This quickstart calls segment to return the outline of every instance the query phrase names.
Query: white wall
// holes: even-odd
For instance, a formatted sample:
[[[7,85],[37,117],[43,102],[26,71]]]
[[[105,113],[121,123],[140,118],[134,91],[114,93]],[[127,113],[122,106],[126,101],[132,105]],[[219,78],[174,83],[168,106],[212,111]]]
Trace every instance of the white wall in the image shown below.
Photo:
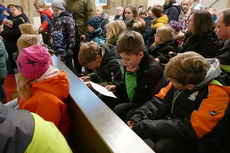
[[[217,0],[218,1],[211,7],[214,7],[215,8],[217,13],[221,10],[227,8],[228,2],[228,0]],[[211,5],[212,4],[214,4],[212,3],[216,1],[216,0],[201,0],[201,4],[205,7],[207,7]]]
[[[148,0],[148,6],[152,6],[158,4],[159,5],[163,5],[165,1],[166,0]]]
[[[217,14],[220,10],[227,8],[228,0],[217,0],[217,3],[216,2],[213,6],[216,10]],[[163,5],[165,1],[166,0],[148,0],[148,6],[152,6],[156,4]],[[216,0],[201,0],[201,4],[205,7],[209,6],[215,2]],[[178,2],[182,0],[177,0]]]

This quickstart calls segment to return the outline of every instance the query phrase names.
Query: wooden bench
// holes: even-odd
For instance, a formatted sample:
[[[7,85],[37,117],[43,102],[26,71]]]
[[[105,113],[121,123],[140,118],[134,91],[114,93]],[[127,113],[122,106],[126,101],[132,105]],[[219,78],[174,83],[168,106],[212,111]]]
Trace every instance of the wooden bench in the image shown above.
[[[74,152],[81,153],[138,153],[154,153],[154,151],[138,136],[115,114],[87,87],[81,82],[79,78],[75,75],[61,62],[53,55],[53,65],[61,70],[66,70],[70,83],[70,94],[68,102],[69,102],[69,111],[72,122],[71,125],[70,138],[69,143]]]

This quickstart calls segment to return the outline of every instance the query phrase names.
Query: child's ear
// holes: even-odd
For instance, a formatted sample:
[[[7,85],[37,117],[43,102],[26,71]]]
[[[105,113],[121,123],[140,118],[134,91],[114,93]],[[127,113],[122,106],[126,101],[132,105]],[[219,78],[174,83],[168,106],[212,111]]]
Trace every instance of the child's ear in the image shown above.
[[[191,84],[187,84],[189,85],[185,85],[188,90],[193,90],[195,87],[195,85]]]
[[[142,59],[144,56],[144,52],[142,51],[140,53],[139,51],[138,57],[139,55]]]
[[[100,55],[96,55],[96,61],[99,61],[101,57]]]

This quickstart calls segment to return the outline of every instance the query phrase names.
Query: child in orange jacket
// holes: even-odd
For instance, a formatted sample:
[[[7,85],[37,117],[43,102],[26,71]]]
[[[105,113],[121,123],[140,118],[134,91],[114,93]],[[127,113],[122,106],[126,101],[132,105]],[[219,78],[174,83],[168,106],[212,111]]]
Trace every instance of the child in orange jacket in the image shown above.
[[[60,71],[56,68],[53,68],[49,63],[50,55],[46,49],[40,45],[35,45],[30,47],[22,49],[17,59],[17,64],[19,71],[19,77],[20,81],[18,87],[20,99],[19,104],[19,109],[25,109],[35,113],[39,115],[46,120],[54,123],[66,138],[68,135],[70,124],[70,119],[68,113],[67,105],[66,101],[69,93],[69,81],[65,71]]]

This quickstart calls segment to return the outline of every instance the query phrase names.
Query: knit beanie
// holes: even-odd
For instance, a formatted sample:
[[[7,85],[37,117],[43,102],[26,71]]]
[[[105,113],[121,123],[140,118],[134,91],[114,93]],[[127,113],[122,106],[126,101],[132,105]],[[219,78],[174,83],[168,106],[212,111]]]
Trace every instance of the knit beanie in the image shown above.
[[[98,17],[93,17],[88,20],[88,24],[94,28],[95,30],[99,28],[101,25],[101,19]]]
[[[51,58],[50,54],[48,52],[43,46],[39,45],[35,45],[30,47],[22,49],[17,59],[17,64],[19,71],[20,72],[26,77],[30,79],[35,80],[39,78],[46,72],[50,65],[49,62]]]
[[[54,0],[51,5],[51,8],[58,8],[62,10],[65,10],[66,3],[65,0]]]

